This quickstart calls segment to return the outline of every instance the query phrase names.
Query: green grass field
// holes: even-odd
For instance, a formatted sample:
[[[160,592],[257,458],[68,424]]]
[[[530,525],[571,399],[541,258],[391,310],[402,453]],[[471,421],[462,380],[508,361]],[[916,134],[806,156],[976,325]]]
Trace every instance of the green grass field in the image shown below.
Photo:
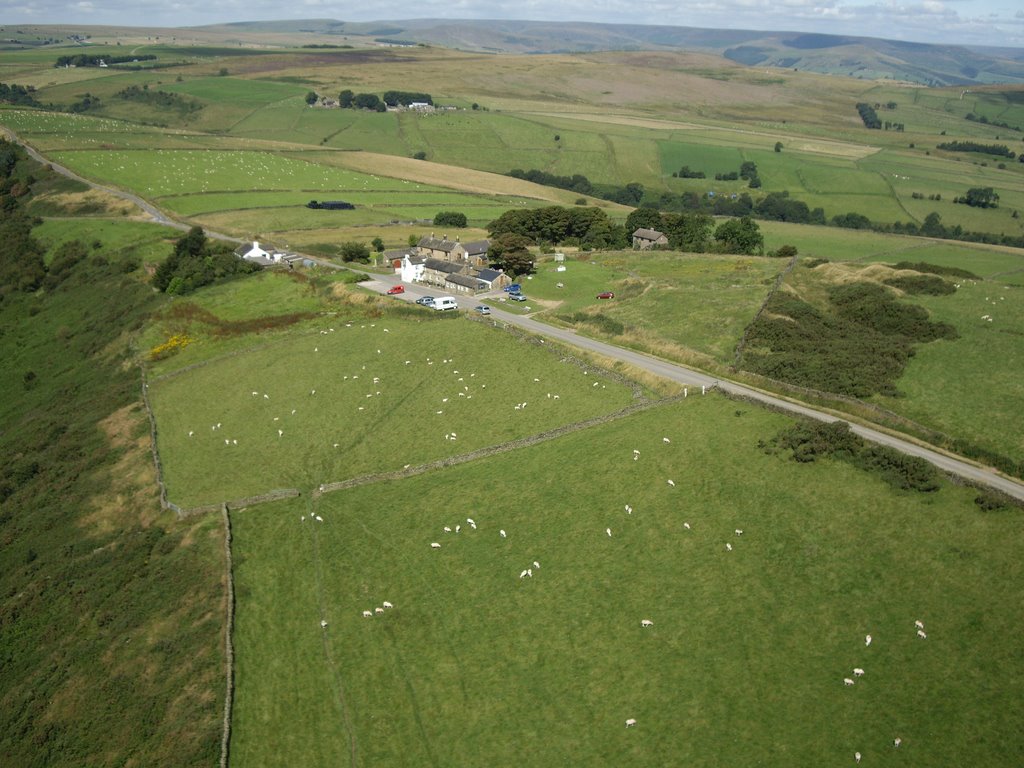
[[[854,469],[831,464],[801,465],[761,452],[756,446],[789,420],[713,396],[696,397],[548,443],[429,475],[233,513],[237,588],[237,689],[231,754],[240,764],[283,765],[745,765],[754,762],[817,765],[852,763],[855,750],[878,765],[1000,765],[1023,748],[1013,703],[1024,693],[1024,672],[1014,642],[1021,583],[1017,513],[979,513],[968,489],[947,485],[934,495],[899,494]],[[866,670],[853,687],[843,686],[855,666]],[[917,638],[914,620],[924,621],[928,638]],[[386,600],[395,608],[363,619]]]
[[[624,407],[633,400],[629,388],[591,375],[540,347],[518,341],[502,332],[458,318],[435,319],[425,309],[406,320],[324,318],[316,331],[291,335],[241,355],[227,355],[178,376],[151,381],[150,395],[160,426],[159,442],[170,500],[185,507],[254,495],[285,486],[305,489],[369,472],[394,470],[516,439]],[[210,473],[212,463],[222,469]]]

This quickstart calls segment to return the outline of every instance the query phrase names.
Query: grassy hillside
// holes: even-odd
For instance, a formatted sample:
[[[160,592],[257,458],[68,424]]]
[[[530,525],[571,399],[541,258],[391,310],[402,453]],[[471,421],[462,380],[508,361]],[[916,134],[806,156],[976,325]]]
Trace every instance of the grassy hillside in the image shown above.
[[[97,238],[85,259],[67,268],[40,293],[26,294],[5,285],[0,304],[0,343],[5,361],[0,382],[7,395],[0,406],[0,589],[0,646],[4,649],[0,671],[0,760],[12,766],[210,764],[218,755],[223,684],[223,533],[216,518],[181,522],[160,511],[149,443],[149,424],[139,399],[139,380],[130,338],[157,304],[150,289],[131,270],[135,232],[119,239],[114,225],[100,232],[82,228]],[[24,172],[46,178],[40,167],[25,167]]]

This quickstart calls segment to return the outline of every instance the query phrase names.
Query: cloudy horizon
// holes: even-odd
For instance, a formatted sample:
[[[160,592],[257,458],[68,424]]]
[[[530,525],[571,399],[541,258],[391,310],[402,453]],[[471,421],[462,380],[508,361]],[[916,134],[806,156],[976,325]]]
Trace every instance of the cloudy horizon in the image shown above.
[[[397,21],[415,19],[558,21],[678,26],[749,30],[805,32],[874,37],[929,43],[1024,47],[1024,10],[1001,0],[918,0],[909,3],[848,0],[699,0],[683,4],[654,0],[606,0],[599,4],[569,0],[556,4],[534,0],[462,0],[457,2],[382,0],[372,6],[356,6],[324,0],[299,0],[288,19],[332,19],[348,22]],[[134,0],[127,2],[120,0],[22,0],[4,4],[0,24],[75,24],[181,28],[233,22],[284,20],[278,3],[267,0],[225,0],[216,4],[194,0]]]

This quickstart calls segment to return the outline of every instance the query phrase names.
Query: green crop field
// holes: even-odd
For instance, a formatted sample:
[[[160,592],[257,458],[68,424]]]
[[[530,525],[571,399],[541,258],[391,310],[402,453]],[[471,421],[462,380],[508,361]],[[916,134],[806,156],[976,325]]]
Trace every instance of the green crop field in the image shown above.
[[[744,765],[752,759],[808,765],[852,763],[855,750],[877,764],[996,765],[1023,748],[1013,705],[1024,692],[1024,669],[1015,651],[1016,606],[1022,601],[1017,513],[980,513],[969,489],[946,485],[934,495],[898,493],[854,469],[832,464],[799,465],[757,449],[789,420],[716,397],[695,397],[540,445],[431,474],[233,513],[237,587],[236,680],[232,760],[265,765]],[[856,666],[866,671],[853,687],[843,685]],[[927,639],[916,637],[916,620],[925,624]],[[386,600],[395,606],[364,619]]]

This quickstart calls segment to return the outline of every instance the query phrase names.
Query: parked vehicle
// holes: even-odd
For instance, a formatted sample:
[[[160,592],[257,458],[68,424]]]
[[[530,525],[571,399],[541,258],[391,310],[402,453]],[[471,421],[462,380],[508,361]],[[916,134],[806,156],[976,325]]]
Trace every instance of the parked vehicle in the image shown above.
[[[391,287],[386,291],[387,295],[395,295],[402,294],[406,291],[403,285],[396,285]]]
[[[435,299],[431,296],[423,296],[415,300],[415,303],[420,305],[427,306],[432,306]]]
[[[521,284],[514,283],[502,288],[506,293],[513,294],[517,294],[521,292]]]
[[[597,294],[596,299],[610,299],[614,298],[614,292],[608,291]]]
[[[510,294],[509,298],[514,301],[521,302],[527,301],[527,297],[521,293],[514,293]]]
[[[491,315],[491,310],[489,306],[483,305],[479,305],[474,308],[476,312],[482,315]]]
[[[435,310],[443,311],[446,310],[458,310],[458,305],[454,297],[440,297],[435,299],[430,306]]]

